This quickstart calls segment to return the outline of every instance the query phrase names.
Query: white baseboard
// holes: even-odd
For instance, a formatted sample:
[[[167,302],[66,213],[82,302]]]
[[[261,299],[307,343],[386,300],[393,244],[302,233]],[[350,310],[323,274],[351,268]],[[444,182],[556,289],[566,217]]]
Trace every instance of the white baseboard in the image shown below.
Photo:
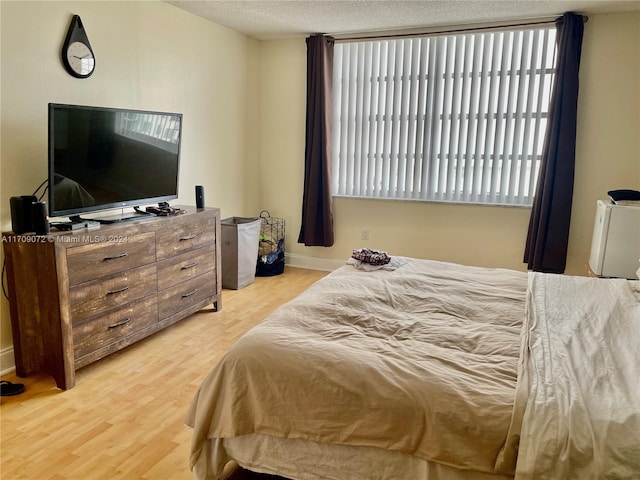
[[[4,349],[0,351],[0,375],[4,375],[10,372],[15,370],[15,363],[14,350],[13,346]]]
[[[326,271],[332,271],[344,265],[345,265],[346,260],[327,259],[324,258],[312,257],[302,255],[285,253],[285,264],[292,267]]]

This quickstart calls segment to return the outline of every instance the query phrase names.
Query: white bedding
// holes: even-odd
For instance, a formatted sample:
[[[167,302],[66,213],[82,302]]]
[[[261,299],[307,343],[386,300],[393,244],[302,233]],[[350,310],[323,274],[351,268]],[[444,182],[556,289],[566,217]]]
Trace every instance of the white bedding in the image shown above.
[[[194,428],[190,462],[196,478],[217,480],[229,458],[255,471],[285,475],[297,480],[442,479],[528,479],[640,479],[640,354],[640,282],[593,279],[479,268],[425,260],[405,259],[396,270],[364,271],[348,265],[332,273],[243,336],[205,379],[187,415],[186,424]]]
[[[640,479],[640,282],[620,279],[600,279],[531,273],[529,279],[527,311],[521,377],[518,386],[517,410],[524,411],[516,480],[573,479]]]

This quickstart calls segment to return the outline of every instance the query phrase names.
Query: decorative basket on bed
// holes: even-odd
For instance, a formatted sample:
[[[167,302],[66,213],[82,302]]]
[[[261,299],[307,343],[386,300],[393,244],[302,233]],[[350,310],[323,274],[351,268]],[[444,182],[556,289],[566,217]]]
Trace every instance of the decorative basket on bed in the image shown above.
[[[256,272],[256,276],[274,276],[283,273],[285,264],[284,256],[285,248],[285,220],[281,218],[272,217],[267,210],[260,211],[261,225]]]

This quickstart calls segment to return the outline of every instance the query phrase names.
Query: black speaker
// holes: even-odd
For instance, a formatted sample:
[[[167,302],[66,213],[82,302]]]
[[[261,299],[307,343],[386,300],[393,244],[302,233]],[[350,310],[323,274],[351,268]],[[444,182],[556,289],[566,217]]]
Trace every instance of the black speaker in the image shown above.
[[[32,225],[33,229],[37,235],[45,235],[50,233],[50,228],[46,203],[42,202],[36,202],[31,204],[31,215]]]
[[[196,206],[198,209],[202,209],[205,207],[204,192],[204,187],[200,185],[196,185],[195,190]]]
[[[31,205],[38,201],[35,196],[26,196],[16,196],[10,198],[10,205],[11,213],[12,229],[15,234],[21,234],[34,231],[32,224],[32,209]]]

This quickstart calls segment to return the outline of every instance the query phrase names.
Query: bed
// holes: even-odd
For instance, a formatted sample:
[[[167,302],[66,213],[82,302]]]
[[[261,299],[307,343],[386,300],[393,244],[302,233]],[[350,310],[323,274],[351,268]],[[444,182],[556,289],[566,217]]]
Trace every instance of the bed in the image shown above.
[[[395,256],[389,264],[371,269],[357,263],[341,267],[280,308],[238,340],[203,381],[184,420],[193,430],[190,463],[196,479],[220,479],[229,460],[253,471],[279,475],[296,480],[403,479],[449,480],[640,478],[640,282],[617,279],[608,280],[475,267]]]

